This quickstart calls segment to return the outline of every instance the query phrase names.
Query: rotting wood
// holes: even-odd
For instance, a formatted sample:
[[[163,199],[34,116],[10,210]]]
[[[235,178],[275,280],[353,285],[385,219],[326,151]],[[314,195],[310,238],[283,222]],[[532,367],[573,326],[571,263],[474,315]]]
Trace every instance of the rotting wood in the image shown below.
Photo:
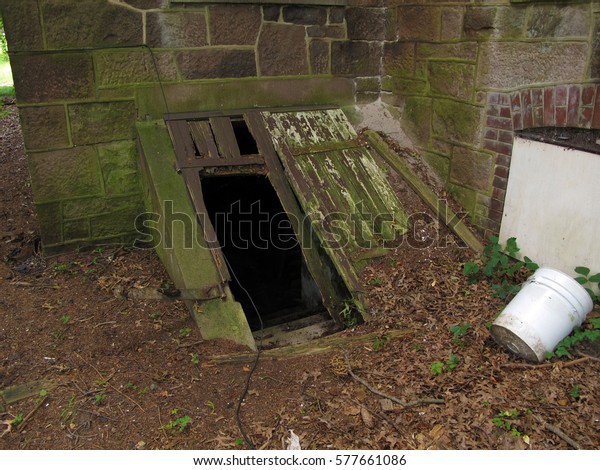
[[[211,117],[209,120],[216,144],[220,155],[226,159],[231,159],[240,158],[241,156],[234,130],[232,125],[231,118],[227,117]]]
[[[190,121],[188,124],[193,139],[200,153],[200,158],[215,160],[221,158],[215,142],[211,127],[209,121]]]
[[[296,345],[267,350],[261,352],[261,361],[268,360],[274,361],[300,357],[309,355],[325,353],[366,344],[371,344],[373,340],[381,336],[381,333],[376,332],[359,335],[346,336],[344,332],[340,332],[332,335]],[[207,357],[201,367],[211,367],[230,363],[232,364],[252,361],[256,358],[256,353],[241,353],[237,354]],[[410,336],[414,336],[416,332],[413,330],[386,330],[385,334],[389,339]]]
[[[459,216],[455,214],[445,202],[440,200],[433,192],[405,162],[394,152],[389,147],[381,137],[374,131],[368,130],[364,133],[370,143],[384,160],[405,179],[406,182],[412,187],[428,207],[434,211],[442,222],[465,243],[477,253],[482,253],[484,248],[483,245],[461,220]]]
[[[49,390],[55,387],[54,382],[50,381],[41,380],[39,381],[33,381],[25,384],[8,387],[0,391],[0,411],[4,411],[4,405],[8,405],[24,399],[39,395],[42,390]]]
[[[422,405],[429,404],[443,404],[446,402],[442,399],[416,399],[410,402],[406,402],[395,397],[387,394],[376,389],[363,379],[358,376],[352,369],[346,352],[345,353],[345,357],[347,369],[348,374],[356,381],[365,386],[369,390],[373,393],[389,400],[400,405],[405,408]]]

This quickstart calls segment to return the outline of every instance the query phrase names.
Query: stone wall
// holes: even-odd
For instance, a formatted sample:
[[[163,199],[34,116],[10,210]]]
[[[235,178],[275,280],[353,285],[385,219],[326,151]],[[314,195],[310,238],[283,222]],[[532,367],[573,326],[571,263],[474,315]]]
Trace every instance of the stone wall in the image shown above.
[[[425,158],[446,183],[449,190],[472,215],[477,224],[491,232],[499,230],[512,149],[513,129],[543,126],[598,128],[600,119],[600,91],[597,85],[600,79],[600,1],[539,1],[531,0],[445,1],[412,1],[392,0],[389,6],[396,11],[398,41],[385,43],[381,98],[402,111],[403,125]]]
[[[295,5],[286,0],[238,4],[206,3],[196,0],[0,0],[0,12],[4,19],[26,147],[29,156],[33,191],[41,222],[43,246],[50,251],[93,243],[131,241],[136,235],[132,222],[143,206],[134,129],[135,121],[155,119],[173,112],[319,104],[354,105],[381,101],[398,111],[399,121],[418,149],[480,226],[497,232],[501,215],[503,185],[508,173],[513,130],[495,125],[518,114],[511,99],[519,93],[524,101],[530,95],[533,111],[546,110],[547,90],[552,89],[557,126],[563,107],[568,117],[565,125],[593,126],[600,106],[583,104],[598,101],[598,88],[587,86],[600,81],[600,1],[472,0],[321,0],[310,0],[311,5]],[[560,86],[569,86],[569,98],[564,108],[558,101]],[[571,96],[573,88],[581,91],[576,111]]]
[[[137,234],[132,223],[143,206],[134,130],[135,121],[159,118],[168,112],[250,108],[260,106],[293,106],[319,104],[351,105],[357,100],[376,100],[380,93],[381,53],[386,31],[363,30],[358,7],[344,8],[342,0],[322,0],[324,5],[250,4],[218,4],[153,0],[0,0],[1,11],[6,29],[18,103],[30,165],[34,198],[40,217],[43,245],[47,251],[78,247],[83,244],[131,241]],[[368,9],[374,20],[385,18],[385,8]]]

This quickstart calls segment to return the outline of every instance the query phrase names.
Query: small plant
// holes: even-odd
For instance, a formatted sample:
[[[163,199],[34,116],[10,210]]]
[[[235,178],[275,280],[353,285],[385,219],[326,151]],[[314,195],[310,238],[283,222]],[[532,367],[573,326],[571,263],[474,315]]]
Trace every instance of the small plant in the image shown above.
[[[48,393],[47,390],[43,389],[41,390],[40,390],[39,394],[35,401],[36,404],[38,404],[46,397]]]
[[[600,318],[592,318],[587,321],[592,328],[582,329],[579,327],[575,328],[571,334],[560,341],[553,352],[546,352],[545,356],[547,359],[569,357],[571,349],[578,343],[582,341],[587,340],[592,342],[600,339]]]
[[[196,353],[192,353],[191,356],[191,361],[194,365],[198,365],[199,363],[199,355]]]
[[[205,405],[209,407],[211,415],[212,414],[214,414],[216,410],[216,406],[213,401],[207,400],[205,403]]]
[[[373,350],[377,352],[381,350],[384,346],[388,340],[387,336],[383,335],[385,336],[375,338],[373,341],[372,346]]]
[[[14,427],[19,426],[23,421],[24,420],[23,413],[18,413],[11,421],[11,425]]]
[[[471,326],[470,324],[457,324],[449,327],[449,331],[453,334],[453,339],[452,341],[462,347],[464,346],[464,341],[463,343],[462,337],[466,335]]]
[[[168,423],[164,424],[161,428],[176,433],[183,433],[188,427],[191,420],[190,416],[186,415],[182,416],[177,416],[179,412],[179,409],[175,408],[171,410],[172,419]]]
[[[134,390],[137,394],[138,398],[143,398],[143,396],[149,391],[148,387],[141,388],[134,384],[130,382],[124,386],[128,389]]]
[[[529,436],[523,432],[515,425],[513,421],[519,417],[519,412],[515,409],[511,409],[498,413],[491,421],[494,425],[508,432],[513,436],[521,439],[527,444],[529,444]],[[530,413],[529,409],[526,413]]]
[[[569,394],[574,400],[578,400],[580,397],[580,386],[577,384],[573,386],[569,392]]]
[[[458,366],[460,362],[460,357],[452,353],[451,352],[449,359],[444,363],[437,361],[432,362],[430,369],[431,373],[435,376],[440,375],[444,372],[449,372],[453,370]]]
[[[94,402],[97,406],[101,406],[106,398],[107,396],[107,394],[103,393],[97,393],[94,398]]]
[[[235,447],[240,447],[244,444],[244,440],[240,437],[236,437],[235,441],[234,443]]]
[[[381,278],[377,277],[369,280],[368,283],[369,285],[377,287],[381,286],[383,284],[383,280]]]
[[[192,329],[189,327],[184,327],[179,330],[179,336],[183,338],[190,336],[191,332],[192,334]]]
[[[485,247],[482,255],[481,262],[471,261],[465,263],[463,270],[463,274],[468,277],[468,283],[473,283],[478,281],[482,275],[493,282],[492,287],[495,295],[503,299],[516,294],[520,290],[521,284],[521,280],[517,275],[523,271],[530,273],[538,269],[538,265],[526,256],[522,261],[517,259],[517,255],[520,250],[514,237],[508,239],[504,247],[500,244],[498,236],[491,236],[489,244]]]
[[[339,314],[341,320],[346,328],[351,328],[357,325],[359,316],[363,314],[365,310],[364,306],[359,302],[353,299],[344,302],[344,306]]]
[[[60,319],[60,320],[63,325],[67,325],[69,322],[71,318],[70,316],[65,314],[66,315],[61,316]]]
[[[579,266],[575,268],[575,272],[580,275],[575,278],[575,280],[584,286],[586,290],[592,299],[594,303],[600,303],[600,296],[595,294],[591,287],[585,287],[587,285],[595,285],[600,289],[600,273],[597,273],[590,276],[591,272],[590,268],[583,266]]]

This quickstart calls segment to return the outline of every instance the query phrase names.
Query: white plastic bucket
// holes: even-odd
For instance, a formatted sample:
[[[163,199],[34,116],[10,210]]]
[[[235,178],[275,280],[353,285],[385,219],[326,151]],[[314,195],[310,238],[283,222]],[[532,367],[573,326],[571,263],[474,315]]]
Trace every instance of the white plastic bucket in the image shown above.
[[[541,267],[524,283],[518,293],[504,309],[491,326],[491,333],[495,341],[524,359],[534,362],[543,362],[546,352],[553,352],[559,342],[571,333],[574,328],[581,325],[593,307],[592,299],[585,289],[573,278],[558,270],[547,267]]]

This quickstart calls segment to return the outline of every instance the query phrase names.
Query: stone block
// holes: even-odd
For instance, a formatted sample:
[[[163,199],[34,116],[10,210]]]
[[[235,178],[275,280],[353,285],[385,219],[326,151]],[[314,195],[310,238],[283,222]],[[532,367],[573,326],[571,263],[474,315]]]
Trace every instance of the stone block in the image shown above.
[[[474,91],[475,69],[474,65],[455,62],[443,61],[429,61],[429,79],[430,89],[433,94],[440,95],[446,95],[458,99],[466,101],[471,100]]]
[[[104,181],[105,192],[107,196],[117,196],[141,193],[140,172],[137,161],[138,159],[136,147],[134,141],[121,141],[98,146],[99,163]]]
[[[290,23],[301,25],[324,25],[327,21],[327,9],[320,7],[294,5],[292,6],[286,6],[282,8],[283,16],[283,22]]]
[[[401,77],[393,77],[392,80],[393,87],[393,91],[401,95],[422,95],[426,93],[427,86],[427,82],[423,80]]]
[[[132,233],[137,233],[135,226],[135,220],[137,216],[145,211],[143,205],[140,200],[140,205],[89,218],[91,234],[90,235],[92,239],[102,239]]]
[[[63,105],[44,106],[22,107],[19,110],[25,146],[28,151],[35,150],[66,148],[70,145],[65,108]]]
[[[429,98],[410,96],[405,99],[402,115],[402,119],[403,127],[412,139],[418,146],[427,147],[431,133],[432,107],[432,100]]]
[[[29,161],[33,195],[35,202],[40,203],[87,196],[101,195],[103,193],[100,170],[95,149],[89,145],[70,149],[30,154]]]
[[[41,0],[41,5],[44,21],[45,35],[47,47],[51,49],[89,48],[135,45],[143,44],[143,23],[142,14],[108,2],[93,0]]]
[[[480,58],[477,81],[477,86],[501,89],[521,87],[528,85],[549,83],[578,82],[582,81],[585,76],[588,46],[584,43],[568,42],[511,43],[489,42],[481,45]]]
[[[4,0],[0,9],[3,20],[3,25],[8,45],[9,51],[16,52],[31,50],[39,50],[43,49],[43,34],[41,26],[38,2],[34,0]]]
[[[124,4],[125,3],[135,8],[143,10],[148,10],[164,8],[168,5],[168,0],[124,0]]]
[[[330,44],[328,41],[312,40],[309,48],[310,56],[311,74],[316,75],[330,74]]]
[[[438,176],[443,183],[447,182],[449,177],[450,159],[446,156],[431,152],[425,151],[421,151],[423,158],[436,175]]]
[[[259,67],[262,76],[304,75],[308,73],[307,49],[305,27],[297,25],[271,24],[265,24],[262,29],[258,43]]]
[[[36,212],[41,231],[42,246],[57,244],[62,242],[62,220],[60,202],[54,203],[36,204]]]
[[[478,45],[476,42],[462,42],[460,43],[448,43],[434,44],[422,43],[418,44],[416,50],[418,58],[444,58],[461,59],[471,61],[477,61]]]
[[[147,43],[150,47],[159,48],[178,48],[201,47],[207,45],[207,32],[206,17],[204,12],[190,11],[168,11],[163,12],[154,12],[146,14],[146,29]]]
[[[585,5],[571,5],[565,6],[539,5],[532,9],[527,22],[526,29],[528,37],[535,38],[574,37],[587,38],[589,32],[591,16],[589,13],[589,6]]]
[[[435,135],[450,141],[463,143],[476,144],[480,133],[482,116],[484,112],[483,108],[478,107],[448,99],[435,99],[433,107],[432,129]]]
[[[238,78],[256,76],[256,63],[254,50],[248,49],[206,49],[204,50],[196,50],[184,51],[177,53],[176,60],[182,77],[187,80],[226,78]]]
[[[109,213],[115,211],[127,210],[133,207],[138,207],[141,199],[141,195],[132,195],[134,196],[108,198],[103,196],[99,197],[88,197],[77,199],[62,201],[62,212],[65,220],[72,219],[78,219],[88,217],[92,215],[97,215]]]
[[[328,19],[328,23],[331,24],[340,24],[344,23],[345,17],[345,13],[346,9],[343,7],[331,7],[329,10]]]
[[[104,51],[97,53],[94,57],[96,68],[96,80],[99,87],[110,87],[143,83],[172,81],[177,80],[177,74],[174,59],[171,53],[152,52],[146,49],[131,51]]]
[[[94,76],[92,58],[86,54],[64,54],[28,55],[16,55],[11,58],[11,64],[15,85],[17,99],[20,104],[47,102],[78,99],[85,99],[94,97]]]
[[[375,76],[381,73],[380,66],[382,51],[382,45],[377,42],[336,42],[332,43],[332,72],[335,75],[350,76]]]
[[[63,225],[63,234],[65,242],[76,240],[88,239],[90,236],[90,227],[89,218],[77,220],[65,221]]]
[[[441,25],[441,12],[440,8],[425,6],[407,6],[398,9],[397,19],[398,37],[401,40],[436,41],[440,39]]]
[[[281,8],[279,5],[263,5],[262,8],[264,22],[265,21],[277,22],[280,18]]]
[[[453,40],[459,40],[462,38],[463,22],[465,12],[464,8],[457,7],[456,6],[444,8],[442,11],[440,40],[444,41]]]
[[[490,37],[495,31],[495,20],[497,12],[497,8],[493,7],[469,7],[465,13],[463,27],[464,34],[467,39],[481,39]]]
[[[452,184],[448,184],[448,192],[452,194],[453,198],[470,214],[473,214],[475,208],[477,196],[478,195],[476,191],[470,188],[467,188],[460,185]]]
[[[349,40],[382,40],[393,37],[395,32],[395,23],[390,20],[388,10],[383,8],[371,8],[349,7],[346,12],[346,21]]]
[[[411,42],[387,42],[384,44],[383,65],[383,73],[389,75],[411,77],[414,75],[415,65],[415,44]]]
[[[209,8],[209,21],[210,41],[212,45],[254,45],[257,39],[262,21],[261,10],[259,6],[241,5],[217,5]]]
[[[452,157],[450,172],[450,180],[454,183],[474,189],[484,191],[488,189],[490,185],[493,167],[493,159],[491,155],[464,147],[455,146]]]
[[[320,26],[317,25],[313,26],[306,26],[307,35],[310,37],[323,38],[342,39],[346,38],[346,28],[342,25],[330,25]]]
[[[134,101],[123,101],[121,102],[89,103],[68,105],[68,111],[71,128],[71,136],[74,145],[80,145],[117,140],[130,139],[134,137],[133,129],[136,118],[136,110]]]
[[[527,17],[526,10],[515,5],[512,5],[507,7],[498,7],[495,22],[495,27],[496,31],[494,36],[503,39],[519,39],[525,37],[525,25]]]
[[[590,77],[593,81],[600,82],[600,13],[596,13],[594,16],[594,27],[592,33],[592,41],[591,45],[592,51],[591,57],[590,72]]]
[[[360,77],[355,79],[357,93],[374,92],[379,93],[381,86],[381,81],[379,77]]]

